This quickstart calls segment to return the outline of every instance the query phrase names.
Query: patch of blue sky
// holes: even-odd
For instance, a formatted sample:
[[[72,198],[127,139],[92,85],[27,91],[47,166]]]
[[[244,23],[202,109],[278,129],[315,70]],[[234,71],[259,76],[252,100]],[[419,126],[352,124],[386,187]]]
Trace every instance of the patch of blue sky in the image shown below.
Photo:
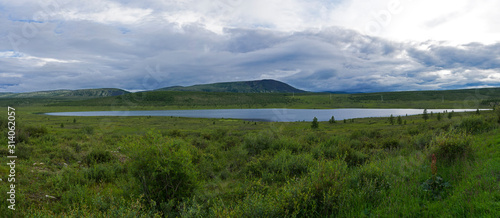
[[[17,52],[13,50],[3,50],[5,51],[0,51],[0,58],[12,58],[23,57],[24,55],[23,53]]]
[[[44,23],[43,21],[39,21],[31,19],[21,19],[13,18],[10,14],[8,17],[8,20],[16,22],[31,23]]]
[[[121,32],[122,34],[126,34],[130,32],[131,32],[131,30],[127,28],[123,27],[118,27],[118,28]]]

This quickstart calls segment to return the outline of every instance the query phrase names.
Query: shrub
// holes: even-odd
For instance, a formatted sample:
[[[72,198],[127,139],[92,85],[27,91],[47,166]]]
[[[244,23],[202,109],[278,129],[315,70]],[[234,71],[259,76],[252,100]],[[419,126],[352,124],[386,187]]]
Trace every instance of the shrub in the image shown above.
[[[88,126],[86,126],[82,128],[82,133],[85,134],[90,135],[94,134],[94,127]]]
[[[87,179],[94,182],[109,182],[116,177],[116,173],[112,170],[112,168],[106,165],[102,164],[95,164],[85,169],[84,172],[86,179]]]
[[[314,162],[313,158],[309,155],[295,155],[291,154],[291,152],[286,150],[282,150],[275,155],[273,159],[269,162],[268,167],[268,171],[272,176],[264,179],[269,181],[269,179],[279,182],[283,182],[290,178],[298,177],[305,173],[307,173],[309,168]]]
[[[110,152],[103,149],[95,149],[90,152],[90,153],[86,155],[85,159],[85,163],[90,166],[96,164],[105,163],[109,162],[114,159],[114,156]]]
[[[297,140],[291,137],[287,137],[283,136],[284,137],[279,137],[278,139],[274,140],[271,147],[275,150],[279,151],[280,150],[289,150],[293,153],[297,153],[303,150],[302,144]]]
[[[479,116],[470,116],[472,117],[467,117],[462,119],[460,123],[459,125],[458,123],[457,129],[460,129],[468,133],[478,133],[488,129],[491,126],[484,121],[483,117]]]
[[[243,142],[244,146],[248,151],[250,155],[256,155],[261,153],[261,151],[268,149],[274,141],[274,137],[272,133],[268,131],[264,131],[266,132],[261,132],[258,134],[248,134],[245,138]]]
[[[319,127],[318,120],[316,117],[314,117],[311,125],[311,128],[316,129]]]
[[[166,135],[168,136],[175,137],[183,137],[184,135],[180,130],[176,129],[172,129],[171,131],[170,129]]]
[[[183,199],[191,197],[195,189],[198,185],[198,172],[193,162],[194,158],[193,153],[195,148],[189,145],[180,139],[172,139],[164,137],[157,133],[153,132],[149,132],[144,136],[129,137],[121,143],[131,158],[130,165],[130,169],[133,175],[141,183],[140,188],[149,203],[156,202],[157,207],[168,216],[175,216],[179,206]]]
[[[352,178],[350,183],[352,188],[357,189],[359,193],[361,193],[367,202],[374,203],[381,197],[380,194],[381,192],[390,188],[390,184],[387,177],[381,169],[377,166],[373,164],[367,164],[360,168],[358,173]]]
[[[433,135],[430,133],[422,133],[415,136],[413,136],[413,145],[414,145],[416,149],[421,150],[425,148],[430,145],[431,142],[433,138]]]
[[[335,160],[333,161],[321,161],[318,165],[316,169],[312,171],[307,181],[308,182],[307,186],[310,191],[312,196],[311,200],[316,201],[316,212],[318,212],[324,216],[334,214],[338,212],[341,209],[340,198],[342,192],[347,189],[347,166],[343,160]]]
[[[445,133],[447,134],[442,134],[434,138],[431,143],[430,148],[430,153],[435,154],[438,160],[442,160],[446,162],[451,162],[458,158],[463,157],[472,157],[473,153],[470,145],[471,141],[470,137],[464,133],[455,134],[451,133]]]
[[[332,124],[336,123],[334,116],[332,116],[329,121],[330,124]]]
[[[28,126],[24,127],[20,127],[16,129],[16,137],[15,139],[16,143],[24,142],[28,143],[29,142],[29,138],[34,137],[40,137],[45,136],[48,132],[47,128],[44,126]]]
[[[387,149],[394,149],[399,147],[400,143],[398,139],[394,138],[391,137],[391,138],[386,139],[382,141],[382,148]]]

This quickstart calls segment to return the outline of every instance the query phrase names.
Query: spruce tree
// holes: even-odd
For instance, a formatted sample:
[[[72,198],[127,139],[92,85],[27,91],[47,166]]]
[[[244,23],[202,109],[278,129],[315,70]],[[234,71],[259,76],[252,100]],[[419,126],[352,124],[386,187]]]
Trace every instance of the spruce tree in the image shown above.
[[[427,109],[424,109],[423,114],[423,116],[422,116],[425,122],[426,121],[427,121],[428,118],[429,120],[429,116],[427,112]]]
[[[312,123],[311,128],[316,129],[319,127],[318,120],[316,117],[314,117]]]

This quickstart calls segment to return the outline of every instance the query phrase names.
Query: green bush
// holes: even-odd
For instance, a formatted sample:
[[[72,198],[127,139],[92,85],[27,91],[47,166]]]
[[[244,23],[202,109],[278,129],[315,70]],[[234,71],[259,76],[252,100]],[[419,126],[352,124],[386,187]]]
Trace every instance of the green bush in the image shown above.
[[[81,131],[82,131],[83,134],[91,135],[94,134],[94,127],[88,126],[84,126],[86,127],[83,127]]]
[[[105,164],[95,164],[84,170],[84,171],[86,179],[95,182],[109,182],[113,180],[116,176],[115,172],[109,166]]]
[[[264,150],[269,149],[275,139],[273,133],[268,131],[263,131],[265,132],[261,132],[258,134],[248,134],[243,141],[244,146],[248,151],[250,155],[255,155],[259,154]]]
[[[267,167],[268,167],[267,174],[263,175],[264,181],[269,182],[284,182],[288,179],[296,177],[299,177],[304,174],[307,173],[310,167],[314,163],[314,159],[309,155],[293,155],[289,150],[283,150],[278,152],[268,164]]]
[[[347,141],[347,140],[341,137],[333,137],[323,143],[319,143],[321,144],[313,150],[313,155],[314,153],[315,158],[319,159],[321,157],[330,160],[338,159],[342,156],[349,166],[355,166],[362,165],[367,159],[368,161],[368,156],[361,151],[356,149],[352,148],[351,141]]]
[[[489,124],[485,122],[483,117],[475,115],[476,116],[472,116],[463,118],[456,128],[465,131],[465,132],[474,134],[475,133],[479,133],[483,131],[487,130],[490,128],[490,124]]]
[[[373,204],[377,203],[381,196],[381,192],[382,192],[390,188],[390,184],[388,179],[383,170],[382,170],[377,166],[373,164],[367,164],[360,168],[357,174],[352,178],[350,183],[352,188],[356,189],[358,193],[362,195],[365,199],[365,201]]]
[[[457,134],[453,133],[446,133],[438,136],[433,139],[430,146],[430,153],[435,154],[438,160],[442,160],[446,162],[451,162],[458,158],[473,157],[473,152],[471,146],[471,138],[465,133],[461,133]]]
[[[429,146],[433,138],[433,135],[430,133],[422,133],[412,137],[413,144],[414,146],[417,150],[421,150]]]
[[[394,138],[390,137],[392,138],[388,138],[382,141],[382,148],[387,149],[395,149],[399,147],[400,145],[400,143],[398,139]]]
[[[293,153],[297,153],[303,150],[302,144],[295,139],[291,137],[279,137],[278,139],[274,140],[271,146],[272,148],[273,149],[277,151],[284,150],[289,150]]]
[[[15,139],[16,143],[23,142],[29,143],[29,138],[35,137],[36,138],[41,137],[47,134],[48,132],[47,128],[44,126],[28,126],[24,127],[18,127],[16,130],[16,137]]]
[[[88,154],[85,157],[85,163],[90,166],[91,165],[96,164],[105,163],[109,162],[115,158],[111,153],[112,152],[102,149],[98,148],[93,150]]]
[[[121,143],[129,155],[131,159],[129,167],[133,175],[140,183],[140,188],[146,199],[150,203],[156,202],[156,207],[166,215],[173,216],[178,212],[178,207],[184,198],[190,198],[198,185],[198,174],[197,169],[193,162],[193,147],[189,145],[180,139],[171,139],[154,132],[149,132],[143,136],[129,137]]]

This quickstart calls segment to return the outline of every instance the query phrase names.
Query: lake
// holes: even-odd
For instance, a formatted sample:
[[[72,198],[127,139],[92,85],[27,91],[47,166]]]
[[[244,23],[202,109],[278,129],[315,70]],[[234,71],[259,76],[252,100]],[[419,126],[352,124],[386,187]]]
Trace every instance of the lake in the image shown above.
[[[141,111],[100,111],[78,112],[62,112],[46,113],[47,115],[60,116],[169,116],[180,117],[203,118],[227,118],[257,121],[288,122],[301,121],[312,121],[315,116],[320,121],[327,121],[334,115],[336,120],[373,117],[389,117],[391,114],[396,117],[399,116],[423,114],[423,109],[369,109],[353,108],[351,109],[221,109],[199,110],[163,110]],[[447,111],[461,112],[474,111],[477,109],[428,109],[428,113],[435,113]]]

